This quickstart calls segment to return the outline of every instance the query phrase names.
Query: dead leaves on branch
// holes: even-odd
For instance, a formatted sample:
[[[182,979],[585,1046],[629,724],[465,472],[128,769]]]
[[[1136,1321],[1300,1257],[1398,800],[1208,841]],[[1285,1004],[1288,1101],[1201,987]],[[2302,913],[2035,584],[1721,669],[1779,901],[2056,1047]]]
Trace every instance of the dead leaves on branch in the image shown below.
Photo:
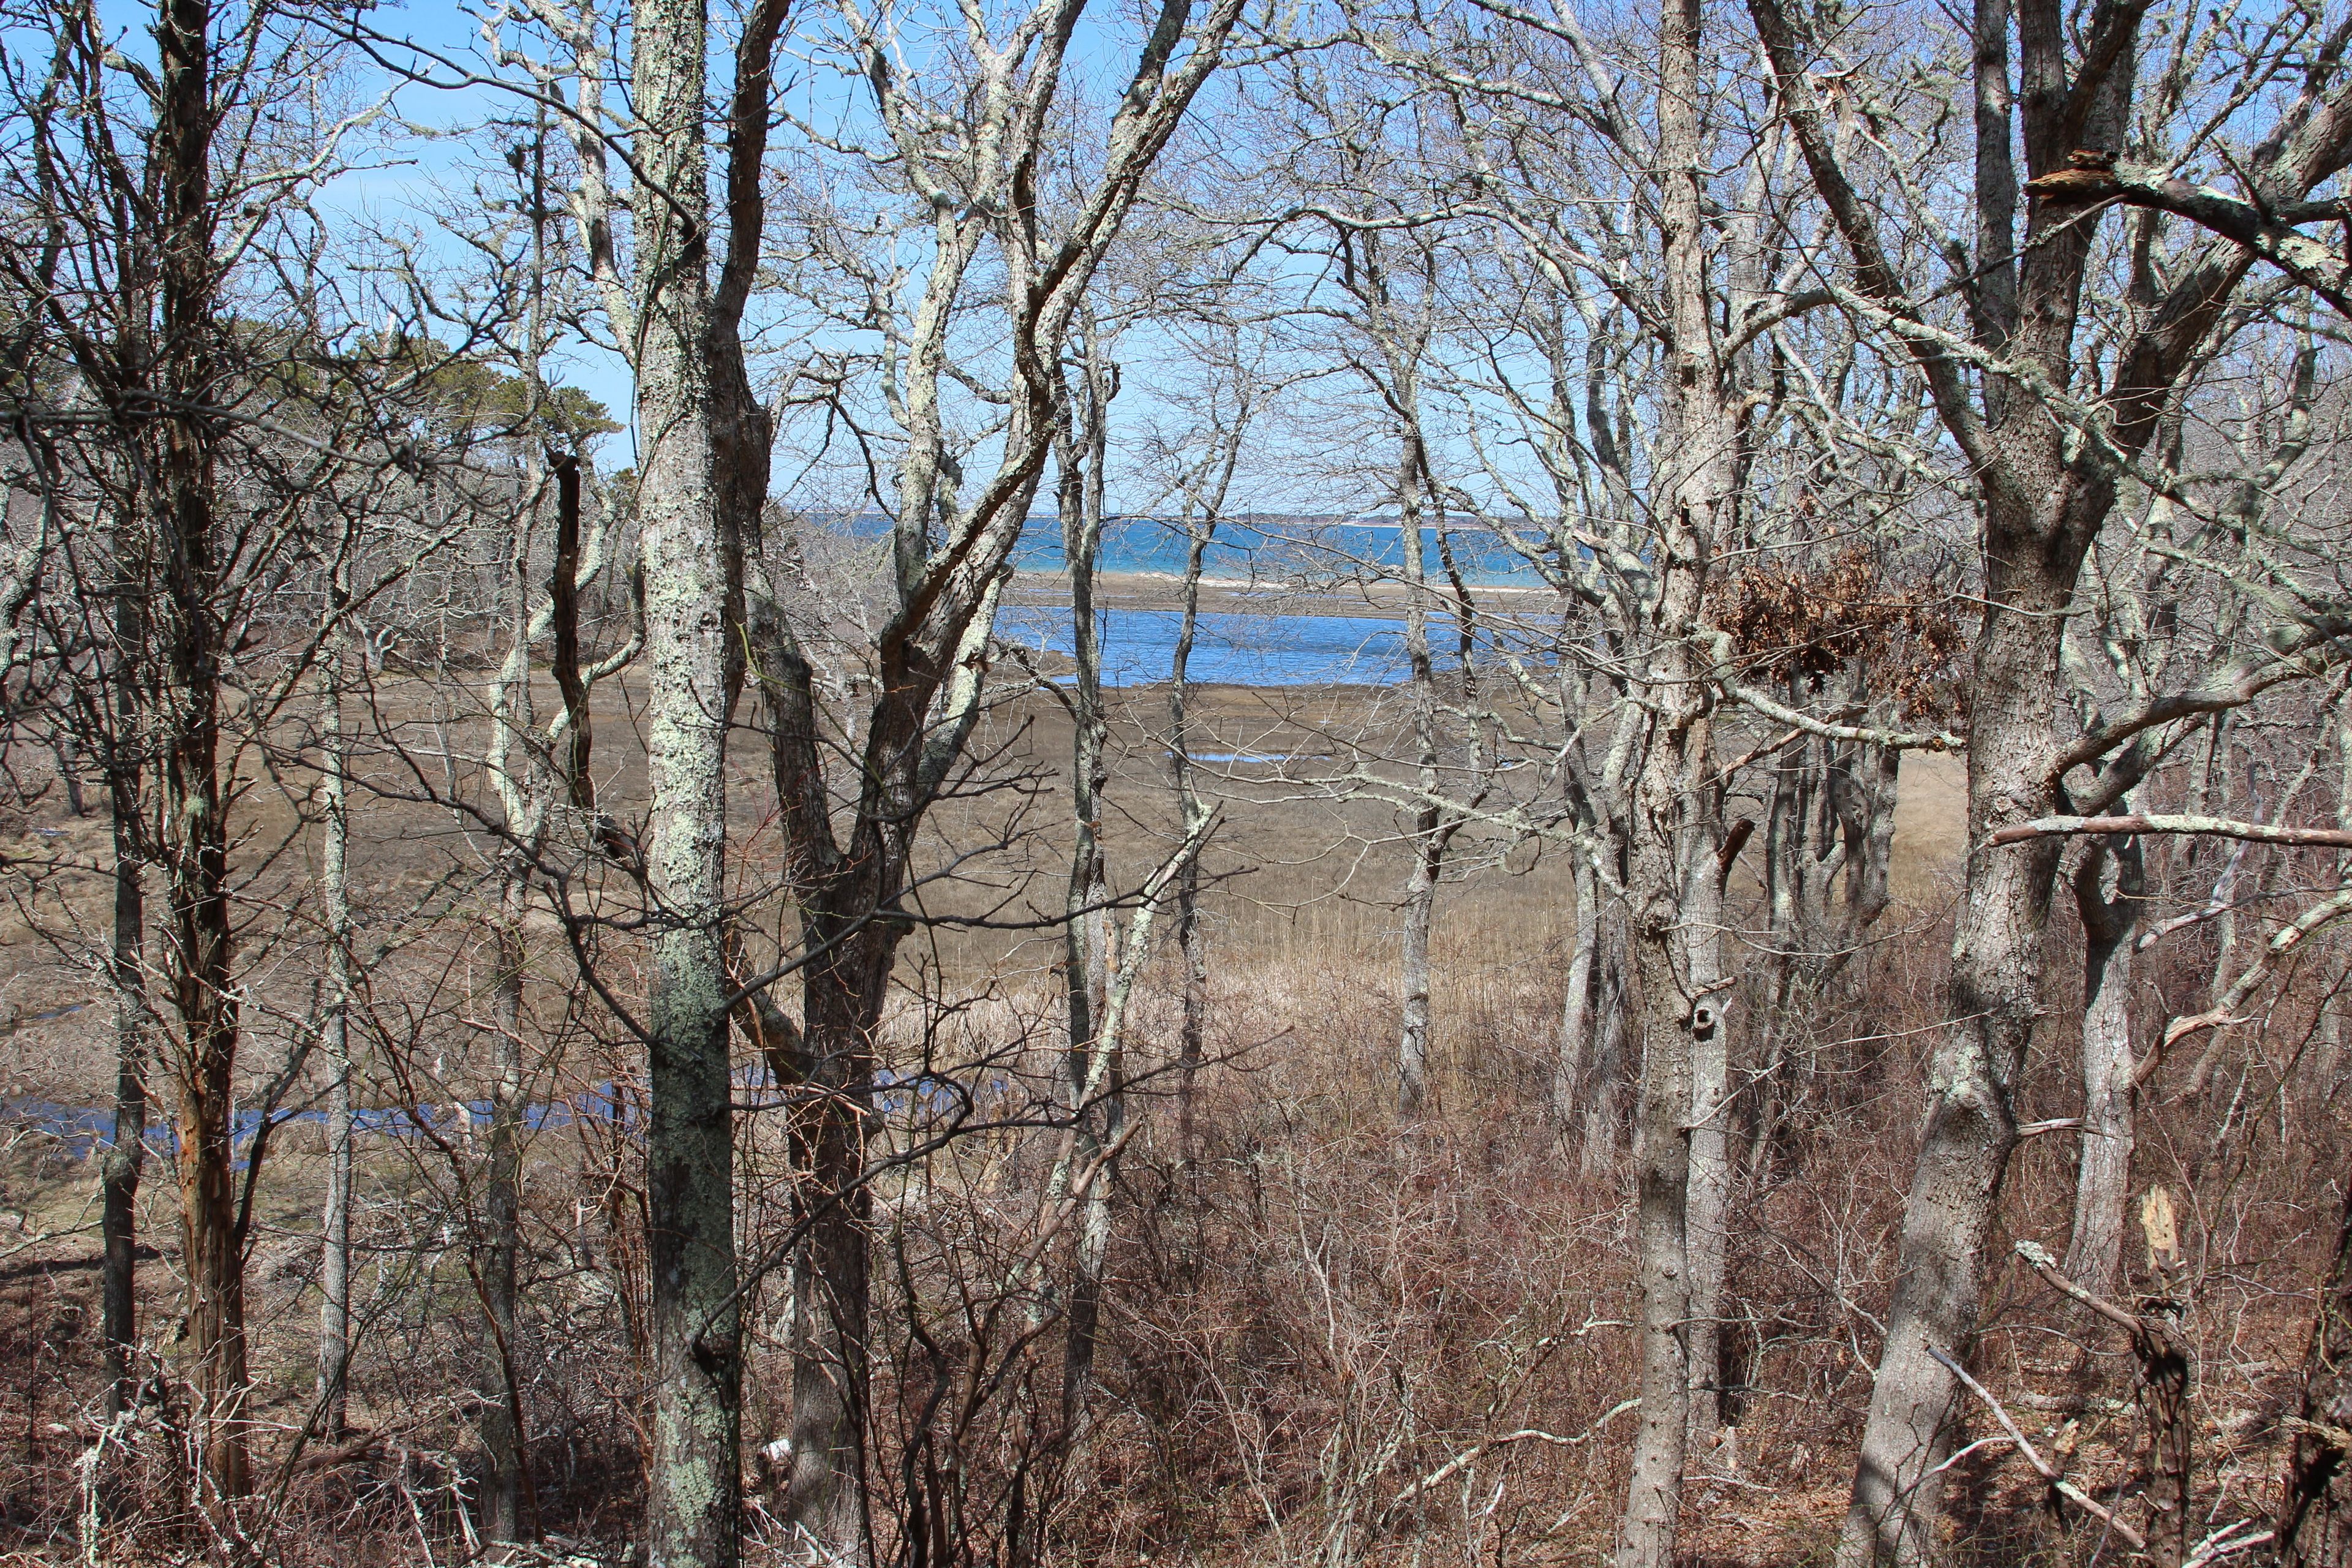
[[[1750,568],[1727,583],[1713,617],[1730,636],[1743,679],[1799,683],[1817,694],[1841,674],[1858,677],[1858,692],[1895,703],[1905,722],[1965,723],[1965,695],[1960,682],[1969,648],[1949,593],[1891,577],[1870,551],[1855,547],[1840,552],[1822,565],[1766,563]]]

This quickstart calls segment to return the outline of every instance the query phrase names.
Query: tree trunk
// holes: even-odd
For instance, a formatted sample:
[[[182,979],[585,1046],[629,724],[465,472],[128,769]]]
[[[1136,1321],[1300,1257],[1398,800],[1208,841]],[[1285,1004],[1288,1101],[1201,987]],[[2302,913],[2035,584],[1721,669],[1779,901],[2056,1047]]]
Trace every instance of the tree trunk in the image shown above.
[[[1632,1002],[1629,996],[1628,922],[1621,910],[1597,910],[1596,997],[1594,1028],[1596,1043],[1586,1096],[1580,1158],[1583,1174],[1601,1176],[1618,1169],[1626,1070],[1625,1037]]]
[[[154,421],[150,461],[156,481],[153,527],[164,590],[159,612],[159,865],[165,900],[163,965],[176,1020],[168,1057],[177,1089],[177,1173],[181,1199],[188,1353],[194,1388],[194,1431],[205,1503],[239,1499],[247,1490],[243,1255],[232,1160],[235,1079],[239,1022],[227,861],[226,800],[219,770],[222,694],[221,545],[216,528],[215,436],[205,413],[217,399],[215,281],[209,155],[212,129],[210,8],[205,0],[170,0],[156,29],[163,90],[156,138],[162,200],[160,358],[171,412]]]
[[[354,1179],[352,1068],[349,1015],[355,989],[352,955],[353,925],[349,889],[349,747],[341,713],[344,644],[340,633],[331,633],[322,659],[320,700],[322,760],[323,830],[320,883],[327,926],[329,989],[320,1042],[328,1062],[327,1180],[321,1225],[321,1305],[317,1362],[320,1435],[332,1442],[347,1430],[349,1374],[352,1358],[352,1206]]]
[[[731,1568],[740,1556],[740,1345],[732,1208],[729,989],[723,950],[724,757],[730,654],[727,573],[715,468],[704,130],[708,15],[702,0],[645,0],[633,16],[637,162],[646,186],[637,210],[637,424],[643,442],[638,495],[648,652],[649,892],[656,902],[648,1024],[650,1111],[646,1140],[650,1319],[654,1382],[647,1503],[648,1568]]]
[[[795,1258],[793,1360],[793,1471],[787,1491],[787,1519],[801,1539],[794,1548],[812,1563],[861,1564],[871,1561],[865,1477],[865,1441],[868,1378],[870,1191],[864,1180],[874,1071],[873,1034],[896,945],[895,933],[858,915],[883,903],[844,888],[835,891],[845,918],[818,917],[804,925],[803,948],[814,950],[835,938],[836,958],[807,966],[804,984],[804,1089],[793,1120],[793,1168],[805,1173],[793,1217],[805,1235]]]
[[[1182,1014],[1180,1028],[1177,1121],[1180,1160],[1188,1174],[1195,1169],[1198,1156],[1195,1127],[1197,1079],[1202,1062],[1208,1005],[1205,942],[1201,922],[1199,856],[1195,855],[1180,870],[1176,892],[1176,928],[1184,967]],[[1197,629],[1201,580],[1205,554],[1216,526],[1214,508],[1204,524],[1192,524],[1187,554],[1181,619],[1171,660],[1170,697],[1171,773],[1184,830],[1189,837],[1199,831],[1208,811],[1193,779],[1191,752],[1192,741],[1189,709],[1189,662]]]
[[[144,1133],[148,1116],[145,1046],[144,900],[141,846],[143,837],[139,687],[135,666],[144,637],[138,576],[143,566],[126,558],[129,527],[116,529],[114,625],[116,657],[110,672],[110,728],[106,752],[112,850],[113,921],[109,971],[112,990],[117,1080],[111,1139],[102,1169],[102,1348],[107,1381],[104,1410],[110,1419],[135,1402],[137,1370],[137,1195],[145,1161]]]
[[[2158,1568],[2182,1568],[2190,1552],[2194,1429],[2191,1414],[2191,1350],[2181,1327],[2185,1303],[2173,1296],[2143,1305],[2133,1343],[2141,1372],[2140,1399],[2148,1432],[2148,1499],[2153,1514],[2149,1534],[2151,1554]]]
[[[1699,105],[1702,8],[1698,0],[1670,0],[1661,16],[1657,148],[1666,335],[1669,458],[1658,476],[1657,595],[1654,640],[1644,673],[1653,726],[1633,798],[1633,855],[1628,889],[1643,1004],[1643,1055],[1637,1144],[1643,1365],[1642,1408],[1616,1551],[1617,1568],[1674,1568],[1691,1393],[1689,1210],[1696,1053],[1717,1045],[1722,996],[1705,954],[1713,949],[1714,851],[1709,719],[1699,633],[1709,554],[1724,524],[1732,445],[1709,317],[1701,194],[1704,134]]]
[[[2140,842],[2132,838],[2114,845],[2096,840],[2074,874],[2074,890],[2085,933],[2084,994],[2081,1024],[2081,1068],[2084,1100],[2074,1214],[2063,1272],[2095,1296],[2113,1296],[2119,1276],[2134,1137],[2136,1058],[2130,1036],[2129,1004],[2134,984],[2136,932],[2143,886]]]
[[[501,905],[496,920],[492,1054],[480,1273],[488,1351],[482,1368],[482,1433],[489,1468],[482,1498],[483,1537],[493,1543],[530,1540],[523,1511],[527,1453],[516,1344],[523,1101],[522,994],[525,957],[522,931],[527,872],[516,846],[503,851]]]
[[[1595,1055],[1596,987],[1599,951],[1598,877],[1581,855],[1578,855],[1572,871],[1576,926],[1571,942],[1558,1048],[1549,1087],[1548,1110],[1555,1126],[1567,1136],[1584,1100]]]
[[[2329,1270],[2321,1286],[2304,1367],[2292,1447],[2284,1479],[2277,1528],[2281,1568],[2352,1568],[2352,1192],[2348,1192]]]
[[[1414,812],[1412,839],[1413,858],[1402,910],[1401,968],[1402,1007],[1397,1070],[1397,1107],[1400,1117],[1419,1117],[1426,1109],[1431,986],[1430,948],[1439,865],[1443,851],[1438,811],[1431,805]]]
[[[1108,401],[1115,392],[1116,369],[1105,363],[1090,330],[1081,357],[1083,396],[1065,411],[1058,491],[1072,605],[1075,675],[1072,693],[1074,851],[1066,893],[1065,932],[1068,1037],[1065,1063],[1066,1105],[1074,1125],[1073,1160],[1087,1165],[1118,1135],[1125,1111],[1118,1063],[1097,1072],[1108,993],[1111,935],[1108,879],[1103,841],[1103,792],[1108,784],[1107,726],[1103,700],[1100,637],[1093,593],[1103,513]],[[1109,1234],[1111,1182],[1105,1172],[1088,1189],[1078,1216],[1066,1317],[1061,1444],[1066,1448],[1078,1436],[1093,1373]],[[1098,1079],[1108,1090],[1098,1104],[1088,1100]]]
[[[542,838],[551,786],[533,731],[535,721],[530,682],[531,586],[529,570],[534,520],[531,507],[522,507],[512,517],[507,566],[509,655],[494,695],[485,753],[499,801],[504,838],[498,850],[499,903],[490,917],[492,953],[487,1157],[475,1266],[486,1340],[476,1367],[481,1432],[488,1469],[481,1497],[481,1527],[485,1540],[503,1543],[527,1540],[522,1506],[527,1459],[524,1415],[517,1370],[517,1290],[522,1147],[523,1010],[526,956],[523,928],[531,861]],[[577,668],[576,607],[559,591],[550,598],[557,647],[553,662],[569,716],[585,710],[585,691]],[[577,571],[576,473],[558,473],[559,507],[572,525],[559,529],[554,577]],[[575,721],[569,725],[562,771],[575,785],[585,778],[588,732]],[[536,363],[526,363],[526,377],[536,387]]]
[[[1409,693],[1421,789],[1426,794],[1438,789],[1435,684],[1429,637],[1422,500],[1428,487],[1428,468],[1417,416],[1416,364],[1392,351],[1393,399],[1406,413],[1405,450],[1397,479],[1401,550],[1406,589],[1404,631],[1410,685]],[[1430,946],[1437,883],[1449,833],[1435,805],[1423,805],[1413,811],[1411,838],[1413,858],[1402,911],[1400,1029],[1396,1069],[1398,1114],[1408,1121],[1423,1115],[1427,1106],[1431,980]]]
[[[1713,819],[1720,814],[1707,802],[1708,821],[1686,870],[1683,921],[1688,990],[1711,1016],[1692,1024],[1692,1087],[1685,1248],[1688,1263],[1691,1379],[1690,1434],[1703,1454],[1717,1442],[1724,1423],[1721,1393],[1721,1321],[1730,1190],[1729,1089],[1730,989],[1723,984],[1723,878],[1710,847]]]
[[[137,1194],[144,1163],[147,1110],[142,977],[143,900],[132,828],[121,819],[126,810],[136,811],[136,801],[125,802],[119,785],[111,792],[114,813],[114,924],[109,973],[113,985],[117,1080],[110,1142],[102,1168],[102,1345],[107,1384],[105,1409],[110,1418],[133,1404],[137,1381]]]
[[[1987,554],[1988,604],[1978,642],[1969,767],[1969,872],[1952,962],[1951,1024],[1939,1040],[1928,1072],[1928,1117],[1906,1201],[1895,1291],[1839,1557],[1839,1568],[1925,1562],[1930,1557],[1942,1459],[1957,1382],[1930,1352],[1962,1354],[1974,1331],[1984,1254],[2016,1134],[2011,1098],[2038,1012],[2045,929],[2059,847],[2055,840],[2000,848],[1982,847],[1996,826],[2047,814],[2057,653],[2075,563],[2049,561],[2037,542],[1996,537]]]
[[[1680,890],[1674,863],[1678,837],[1650,830],[1637,842],[1635,952],[1642,994],[1644,1048],[1637,1117],[1637,1226],[1641,1300],[1642,1411],[1615,1557],[1619,1568],[1673,1568],[1690,1398],[1689,1295],[1685,1232],[1689,1147],[1685,1128],[1693,1099],[1693,1006],[1685,997],[1675,951]],[[1654,820],[1671,815],[1677,745],[1663,735],[1644,770],[1643,808]]]

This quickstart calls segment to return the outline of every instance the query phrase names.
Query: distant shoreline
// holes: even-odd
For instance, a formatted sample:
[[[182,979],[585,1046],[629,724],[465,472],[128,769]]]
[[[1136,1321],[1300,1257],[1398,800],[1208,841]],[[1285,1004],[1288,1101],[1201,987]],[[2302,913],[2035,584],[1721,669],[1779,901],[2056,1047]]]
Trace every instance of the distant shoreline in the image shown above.
[[[1205,576],[1201,581],[1201,610],[1204,614],[1283,616],[1298,615],[1390,620],[1401,619],[1409,591],[1402,584],[1387,580],[1349,584],[1333,592],[1292,590],[1276,582]],[[1182,609],[1183,580],[1180,574],[1151,572],[1103,572],[1096,577],[1096,597],[1104,607],[1179,614]],[[1020,570],[1015,573],[1006,602],[1031,608],[1066,605],[1068,602],[1067,578],[1060,570]],[[1473,603],[1507,602],[1523,608],[1528,600],[1554,601],[1561,596],[1545,584],[1471,584]],[[1444,595],[1433,588],[1433,600]]]

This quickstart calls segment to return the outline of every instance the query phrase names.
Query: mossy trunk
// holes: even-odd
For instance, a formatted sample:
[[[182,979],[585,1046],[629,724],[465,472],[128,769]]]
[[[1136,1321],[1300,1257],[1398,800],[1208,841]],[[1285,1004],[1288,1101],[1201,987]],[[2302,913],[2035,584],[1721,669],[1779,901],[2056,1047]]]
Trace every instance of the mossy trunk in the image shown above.
[[[652,816],[646,856],[653,928],[648,1033],[650,1111],[646,1134],[650,1345],[653,1362],[646,1535],[649,1568],[730,1568],[740,1559],[740,1336],[733,1227],[728,976],[723,953],[724,757],[730,692],[730,585],[715,456],[705,126],[709,25],[703,0],[648,0],[634,13],[633,81],[641,126],[634,148],[649,193],[637,207],[637,422],[642,446],[637,506],[646,589],[647,750]]]

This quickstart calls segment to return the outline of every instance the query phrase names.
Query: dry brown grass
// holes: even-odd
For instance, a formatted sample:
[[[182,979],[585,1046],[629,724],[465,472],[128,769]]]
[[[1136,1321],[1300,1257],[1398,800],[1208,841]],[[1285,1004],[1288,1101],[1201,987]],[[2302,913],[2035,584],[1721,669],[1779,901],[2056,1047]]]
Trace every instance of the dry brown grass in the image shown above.
[[[1165,1067],[1177,1033],[1173,965],[1164,954],[1147,979],[1134,1036],[1144,1128],[1122,1165],[1099,1423],[1048,1503],[1054,1562],[1589,1562],[1607,1542],[1622,1483],[1622,1402],[1636,1383],[1628,1193],[1622,1169],[1591,1178],[1539,1115],[1572,917],[1554,857],[1469,855],[1477,874],[1448,890],[1439,912],[1432,1115],[1401,1127],[1392,1110],[1394,897],[1402,859],[1387,807],[1319,798],[1271,765],[1242,766],[1212,868],[1212,1034],[1194,1166],[1174,1147]],[[1808,1010],[1789,1140],[1737,1202],[1728,1331],[1738,1453],[1694,1458],[1690,1555],[1699,1564],[1795,1564],[1821,1561],[1843,1508],[1940,998],[1959,809],[1957,764],[1923,757],[1907,763],[1895,869],[1902,898],[1842,994]],[[2202,1500],[2226,1518],[2257,1509],[2275,1468],[2277,1401],[2301,1346],[2328,1201],[2317,1173],[2344,1168],[2347,1129],[2309,1054],[2311,999],[2298,993],[2231,1046],[2231,1070],[2195,1098],[2159,1079],[2135,1178],[2184,1195],[2193,1253]],[[281,1562],[410,1562],[464,1550],[457,1492],[474,1460],[468,1380],[481,1352],[462,1258],[470,1225],[463,1140],[447,1158],[412,1140],[375,1142],[367,1166],[371,1255],[385,1304],[365,1341],[355,1417],[384,1440],[352,1463],[299,1473],[287,1499]],[[613,1542],[628,1531],[638,1449],[631,1157],[598,1134],[552,1130],[532,1145],[531,1400],[542,1517],[553,1531]],[[23,1553],[69,1556],[95,1399],[92,1166],[21,1130],[0,1164],[0,1517]],[[1055,937],[941,927],[911,942],[898,1040],[952,1062],[990,1055],[1014,1086],[1042,1086],[1054,1060]],[[941,1157],[924,1185],[886,1193],[926,1247],[912,1275],[930,1313],[955,1268],[982,1278],[1025,1232],[1054,1134],[1000,1132]],[[257,1408],[278,1454],[307,1412],[318,1155],[307,1133],[273,1157],[253,1268]],[[1996,1268],[1977,1363],[2003,1398],[2068,1392],[2082,1340],[2094,1396],[2129,1397],[2117,1349],[2013,1268]],[[1035,827],[977,869],[1003,908],[1048,916],[1061,901],[1058,780],[1067,721],[1039,698],[993,715],[982,745],[1036,775]],[[2012,1458],[1989,1448],[1964,1464],[1951,1525],[1964,1559],[1989,1563],[2078,1556]],[[1364,692],[1204,693],[1217,750],[1291,755],[1388,721]],[[544,931],[532,1000],[551,1040],[546,1092],[582,1092],[634,1073],[626,1040],[571,1004],[565,961]],[[1130,883],[1167,841],[1159,692],[1123,693],[1116,865]],[[25,1026],[11,1037],[5,1092],[101,1099],[107,1070],[96,1010]],[[378,909],[394,908],[463,847],[442,813],[379,802],[362,865]],[[1045,1335],[965,1458],[978,1478],[1003,1477],[1034,1444],[1059,1353]],[[379,977],[388,1000],[457,1009],[478,980],[464,911]],[[2072,1150],[2055,1136],[2025,1146],[2003,1208],[2004,1236],[2063,1239]],[[158,1459],[109,1495],[123,1550],[186,1551],[192,1537],[161,1511],[170,1468]],[[753,1115],[745,1133],[747,1256],[780,1235],[784,1195],[779,1129]],[[746,1437],[782,1431],[785,1383],[776,1295],[755,1294]],[[90,996],[85,979],[20,922],[1,934],[19,1009]],[[2093,1410],[2071,1436],[2074,1467],[2101,1494],[2128,1483],[2137,1447],[2132,1415]],[[2030,1117],[2064,1116],[2074,1102],[2064,980],[2021,1096]],[[400,1074],[372,1065],[375,1098],[459,1092],[470,1069],[462,1046],[425,1030]],[[877,1485],[918,1387],[901,1308],[886,1305]],[[166,1352],[173,1284],[169,1182],[160,1169],[148,1185],[150,1318]],[[2194,934],[2165,951],[2149,1005],[2210,976],[2212,956]],[[989,841],[1003,795],[941,815],[940,847]],[[92,824],[27,823],[28,840],[100,864]],[[261,981],[290,997],[309,984],[299,944],[288,943]],[[761,853],[761,787],[747,777],[736,795],[749,860]],[[43,910],[93,917],[95,889],[61,879]],[[604,731],[625,798],[632,768],[620,710]],[[290,809],[263,798],[262,826],[290,824]],[[278,886],[299,893],[299,854]]]

